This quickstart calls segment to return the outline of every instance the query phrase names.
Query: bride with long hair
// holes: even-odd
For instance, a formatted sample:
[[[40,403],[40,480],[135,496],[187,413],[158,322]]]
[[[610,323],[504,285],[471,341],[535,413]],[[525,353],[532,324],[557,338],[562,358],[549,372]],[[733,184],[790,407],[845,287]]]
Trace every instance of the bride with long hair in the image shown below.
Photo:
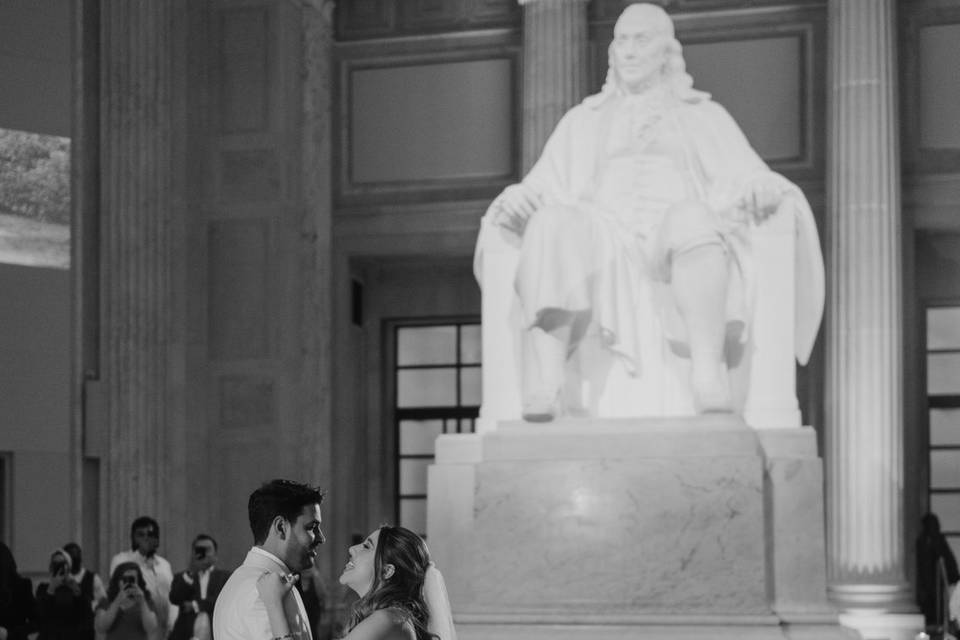
[[[418,535],[402,527],[385,525],[376,529],[362,542],[349,548],[349,559],[338,580],[361,596],[354,605],[345,640],[456,640],[448,598],[442,576],[431,560],[425,543]],[[266,608],[274,637],[289,637],[289,626],[283,611],[283,602],[293,585],[286,584],[277,573],[265,573],[256,584]]]

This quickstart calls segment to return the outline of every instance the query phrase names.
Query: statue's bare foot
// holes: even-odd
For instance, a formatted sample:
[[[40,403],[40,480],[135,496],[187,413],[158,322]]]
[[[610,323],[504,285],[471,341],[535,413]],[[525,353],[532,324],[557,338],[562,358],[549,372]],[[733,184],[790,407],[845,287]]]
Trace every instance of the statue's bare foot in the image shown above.
[[[691,374],[691,383],[695,407],[699,413],[724,413],[733,411],[733,405],[726,368],[724,364],[711,362],[705,365],[694,363]]]
[[[559,403],[557,395],[539,394],[527,396],[524,402],[522,410],[522,416],[524,420],[528,422],[541,423],[549,422],[555,419],[560,413]]]

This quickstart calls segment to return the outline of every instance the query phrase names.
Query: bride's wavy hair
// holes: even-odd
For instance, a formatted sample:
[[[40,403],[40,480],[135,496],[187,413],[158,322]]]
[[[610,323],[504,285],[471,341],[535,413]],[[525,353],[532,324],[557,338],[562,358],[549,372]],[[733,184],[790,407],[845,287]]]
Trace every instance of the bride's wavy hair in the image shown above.
[[[381,609],[397,609],[412,623],[418,640],[441,640],[427,630],[429,611],[422,593],[426,571],[430,563],[429,552],[422,538],[408,529],[397,526],[384,525],[380,527],[374,559],[374,581],[369,591],[354,604],[353,611],[348,627],[348,631],[375,611]],[[394,574],[384,580],[384,570],[387,565],[394,565]]]

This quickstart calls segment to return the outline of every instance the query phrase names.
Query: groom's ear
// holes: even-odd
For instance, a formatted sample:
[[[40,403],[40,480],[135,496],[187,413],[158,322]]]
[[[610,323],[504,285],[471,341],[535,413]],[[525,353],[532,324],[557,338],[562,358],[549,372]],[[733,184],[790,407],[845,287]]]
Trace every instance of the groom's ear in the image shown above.
[[[395,566],[392,564],[387,564],[383,569],[383,574],[382,579],[387,580],[393,576],[395,572]]]
[[[283,517],[278,515],[273,520],[271,524],[271,530],[276,533],[280,540],[285,540],[288,532],[289,524]]]

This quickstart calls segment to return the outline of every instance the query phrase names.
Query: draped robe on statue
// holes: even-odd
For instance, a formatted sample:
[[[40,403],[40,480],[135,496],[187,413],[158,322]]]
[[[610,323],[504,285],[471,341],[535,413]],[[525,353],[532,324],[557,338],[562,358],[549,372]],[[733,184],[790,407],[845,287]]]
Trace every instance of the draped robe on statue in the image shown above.
[[[823,262],[814,219],[805,197],[796,186],[769,169],[752,148],[730,114],[699,91],[683,100],[665,89],[638,96],[596,94],[566,113],[548,140],[540,158],[522,182],[542,198],[543,206],[531,217],[523,231],[515,287],[520,301],[524,329],[548,325],[551,310],[582,312],[599,334],[602,344],[616,354],[631,375],[640,375],[642,367],[637,309],[646,304],[660,319],[663,334],[677,354],[684,355],[686,331],[669,290],[671,250],[675,253],[708,242],[721,242],[728,254],[729,274],[726,317],[729,339],[741,345],[747,340],[757,268],[751,261],[751,228],[755,223],[748,205],[743,203],[753,181],[763,175],[772,176],[784,195],[782,207],[789,207],[797,222],[795,355],[802,364],[807,361],[816,336],[823,305],[824,285]],[[688,245],[674,246],[662,234],[667,209],[686,200],[705,204],[716,216],[714,227]],[[647,278],[654,286],[645,288],[637,285],[639,278]],[[584,333],[573,332],[571,351]],[[477,262],[483,260],[483,247],[478,245]]]

